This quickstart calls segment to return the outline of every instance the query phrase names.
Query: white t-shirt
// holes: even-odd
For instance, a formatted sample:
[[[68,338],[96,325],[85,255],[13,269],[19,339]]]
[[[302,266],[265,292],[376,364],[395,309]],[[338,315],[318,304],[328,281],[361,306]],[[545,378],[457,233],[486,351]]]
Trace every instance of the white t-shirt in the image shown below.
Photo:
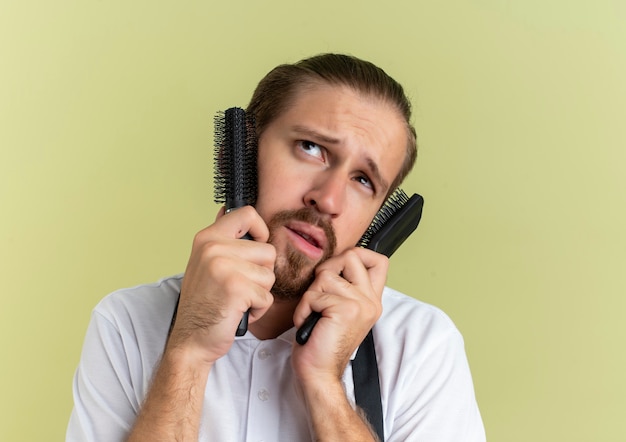
[[[385,441],[478,442],[485,440],[484,428],[476,402],[462,337],[450,319],[441,310],[385,287],[383,295],[383,314],[373,329],[379,372]],[[74,379],[74,405],[67,432],[67,441],[124,441],[136,418],[162,354],[183,276],[165,278],[158,283],[117,291],[104,298],[94,310],[87,332],[81,357]],[[260,341],[250,333],[236,339],[229,352],[214,364],[207,381],[199,441],[308,441],[312,439],[304,403],[298,391],[290,360],[296,329],[291,329],[275,339]],[[348,398],[355,403],[351,367],[348,363],[343,379]]]

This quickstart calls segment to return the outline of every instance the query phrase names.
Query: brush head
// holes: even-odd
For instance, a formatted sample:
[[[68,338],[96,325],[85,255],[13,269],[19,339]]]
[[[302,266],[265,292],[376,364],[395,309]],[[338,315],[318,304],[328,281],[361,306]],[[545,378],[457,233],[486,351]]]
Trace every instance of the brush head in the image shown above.
[[[357,246],[364,247],[385,255],[389,258],[404,241],[417,227],[421,219],[423,204],[423,199],[420,195],[415,194],[409,198],[403,190],[398,188],[388,197],[379,210],[365,233],[361,238]]]
[[[253,204],[256,202],[257,187],[257,139],[253,120],[243,109],[235,107],[217,113],[214,119],[215,134],[214,139],[214,199],[217,204],[225,204],[227,210]]]

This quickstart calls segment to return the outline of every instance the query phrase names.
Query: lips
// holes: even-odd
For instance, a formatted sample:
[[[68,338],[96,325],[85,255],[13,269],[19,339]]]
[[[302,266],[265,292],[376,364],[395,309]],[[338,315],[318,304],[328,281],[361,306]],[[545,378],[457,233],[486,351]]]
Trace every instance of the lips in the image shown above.
[[[326,236],[323,229],[301,221],[291,221],[285,226],[294,245],[303,253],[313,259],[319,259],[322,255],[327,244]]]
[[[318,241],[314,238],[307,234],[302,232],[294,231],[296,233],[302,237],[307,241],[317,248],[321,248],[319,245]]]

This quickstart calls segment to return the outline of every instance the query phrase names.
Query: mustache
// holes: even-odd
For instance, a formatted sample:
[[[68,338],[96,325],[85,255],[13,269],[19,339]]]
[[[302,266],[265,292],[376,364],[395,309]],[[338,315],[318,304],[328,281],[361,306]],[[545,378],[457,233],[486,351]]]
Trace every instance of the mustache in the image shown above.
[[[301,209],[291,210],[287,210],[279,212],[273,216],[269,224],[270,232],[274,231],[274,227],[281,225],[293,220],[307,223],[313,225],[322,229],[325,235],[327,242],[325,249],[325,256],[327,257],[332,256],[336,247],[336,237],[334,229],[332,225],[328,219],[313,208],[306,207]]]

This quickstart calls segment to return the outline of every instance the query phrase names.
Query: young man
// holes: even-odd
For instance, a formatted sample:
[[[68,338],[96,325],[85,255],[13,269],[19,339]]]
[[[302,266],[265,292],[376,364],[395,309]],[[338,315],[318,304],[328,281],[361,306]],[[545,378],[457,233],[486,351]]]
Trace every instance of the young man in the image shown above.
[[[355,245],[388,195],[411,170],[416,155],[415,132],[410,123],[410,106],[400,85],[374,65],[349,56],[326,54],[274,69],[260,83],[247,110],[255,116],[258,135],[258,198],[255,206],[218,214],[216,222],[196,235],[184,277],[167,278],[156,284],[117,292],[104,299],[94,311],[74,384],[75,405],[68,430],[68,440],[132,440],[299,441],[303,440],[350,441],[377,440],[370,425],[354,402],[351,359],[372,327],[378,366],[385,441],[482,441],[485,437],[460,334],[441,311],[385,287],[388,258]],[[322,314],[307,344],[294,343],[295,331],[314,310]],[[243,312],[250,311],[249,330],[244,336],[234,337]],[[173,328],[168,332],[179,293],[180,300]],[[240,239],[248,232],[255,241]]]

